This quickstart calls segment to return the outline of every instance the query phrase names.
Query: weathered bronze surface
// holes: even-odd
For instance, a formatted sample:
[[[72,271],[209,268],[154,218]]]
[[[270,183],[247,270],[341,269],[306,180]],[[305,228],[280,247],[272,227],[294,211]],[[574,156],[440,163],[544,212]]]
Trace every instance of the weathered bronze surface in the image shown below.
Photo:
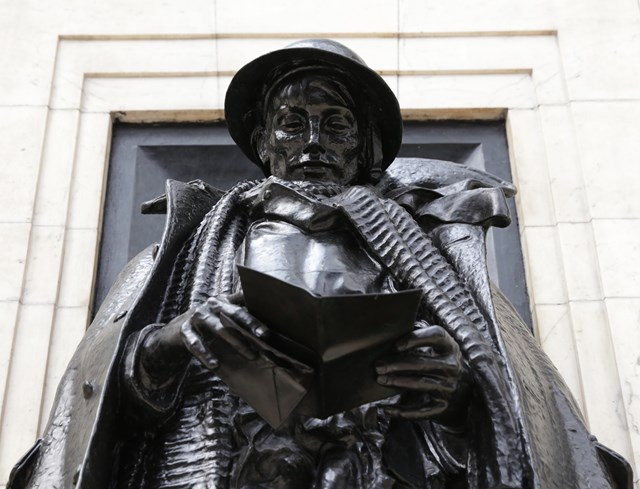
[[[78,348],[60,385],[50,420],[41,439],[14,469],[8,488],[336,488],[538,488],[543,489],[632,488],[629,464],[591,437],[566,386],[505,298],[491,286],[485,269],[485,229],[510,224],[505,199],[514,195],[515,187],[488,174],[443,161],[395,158],[401,141],[402,124],[397,100],[382,79],[348,48],[329,40],[306,40],[254,60],[236,74],[227,94],[226,115],[231,135],[247,156],[265,171],[266,180],[241,182],[225,194],[202,182],[167,182],[166,195],[144,206],[146,212],[167,212],[167,226],[161,243],[144,251],[123,270]],[[417,312],[405,305],[410,289],[419,305]],[[238,265],[252,269],[239,278]],[[390,305],[375,312],[376,301]]]

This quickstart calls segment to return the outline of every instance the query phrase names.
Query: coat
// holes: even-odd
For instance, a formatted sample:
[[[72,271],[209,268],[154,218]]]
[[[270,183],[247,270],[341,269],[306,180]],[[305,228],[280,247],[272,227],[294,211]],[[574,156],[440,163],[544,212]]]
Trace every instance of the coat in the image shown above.
[[[162,297],[176,255],[182,243],[222,195],[201,182],[183,183],[169,180],[165,199],[152,204],[158,209],[166,206],[167,222],[162,242],[146,249],[132,260],[120,274],[72,358],[59,386],[49,421],[43,435],[14,468],[7,489],[75,487],[96,489],[108,487],[112,469],[111,462],[119,411],[119,368],[127,338],[133,333],[154,322],[158,299]],[[423,215],[450,220],[438,228],[437,240],[444,253],[474,290],[478,291],[476,298],[496,328],[496,345],[515,393],[515,402],[530,474],[527,487],[539,489],[594,488],[631,489],[631,473],[628,464],[618,455],[600,444],[588,432],[577,407],[559,374],[541,350],[520,318],[500,292],[489,287],[485,268],[476,266],[484,261],[484,232],[482,222],[488,216],[474,215],[475,222],[457,223],[456,205],[442,205],[414,207]],[[453,181],[438,181],[440,186],[459,183],[463,178],[448,172]],[[396,187],[397,198],[408,202],[413,198]],[[417,188],[434,187],[428,176]],[[396,183],[402,183],[402,174],[397,174]],[[484,175],[472,174],[473,178],[483,179]]]

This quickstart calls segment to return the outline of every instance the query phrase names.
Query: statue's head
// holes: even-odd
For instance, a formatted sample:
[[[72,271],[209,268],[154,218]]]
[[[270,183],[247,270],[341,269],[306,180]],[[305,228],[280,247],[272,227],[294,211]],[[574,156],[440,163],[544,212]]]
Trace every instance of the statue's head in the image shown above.
[[[367,66],[357,55],[344,46],[334,41],[320,39],[301,41],[258,58],[242,68],[233,79],[226,96],[225,111],[230,133],[243,152],[268,175],[273,174],[285,179],[305,180],[314,179],[346,184],[378,181],[383,170],[394,160],[401,142],[402,124],[397,99],[381,77]]]

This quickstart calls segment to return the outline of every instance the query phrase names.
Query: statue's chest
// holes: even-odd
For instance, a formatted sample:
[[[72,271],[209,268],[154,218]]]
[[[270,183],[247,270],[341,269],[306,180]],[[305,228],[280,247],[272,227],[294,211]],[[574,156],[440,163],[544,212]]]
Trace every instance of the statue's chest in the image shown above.
[[[237,256],[237,262],[307,289],[319,295],[371,293],[393,290],[392,281],[388,272],[367,250],[367,245],[358,237],[345,216],[329,199],[320,197],[314,198],[291,189],[282,182],[269,180],[254,193],[250,208],[252,222]]]
[[[391,281],[386,270],[368,254],[351,230],[342,226],[316,231],[305,230],[292,223],[276,220],[262,220],[251,225],[238,256],[238,261],[247,266],[305,288],[319,295],[328,295],[387,291],[392,289]]]

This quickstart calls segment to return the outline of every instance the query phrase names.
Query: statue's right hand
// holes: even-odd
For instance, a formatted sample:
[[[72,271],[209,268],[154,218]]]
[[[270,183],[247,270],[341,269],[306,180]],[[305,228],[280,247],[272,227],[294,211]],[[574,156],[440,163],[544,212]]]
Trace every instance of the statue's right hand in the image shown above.
[[[174,319],[168,326],[175,322],[179,325],[179,329],[182,342],[188,351],[206,366],[211,369],[217,368],[218,361],[210,346],[213,342],[224,341],[241,356],[250,361],[254,360],[259,356],[260,346],[254,339],[266,336],[267,328],[240,305],[243,299],[239,293],[234,295],[218,298],[210,298],[203,304]]]
[[[140,372],[148,385],[162,386],[183,372],[192,357],[197,358],[203,365],[212,370],[218,369],[219,361],[214,348],[223,346],[226,351],[232,350],[248,361],[256,360],[264,351],[264,341],[268,336],[269,330],[243,307],[243,294],[234,294],[210,299],[178,316],[162,327],[156,329],[145,338],[141,346]]]

